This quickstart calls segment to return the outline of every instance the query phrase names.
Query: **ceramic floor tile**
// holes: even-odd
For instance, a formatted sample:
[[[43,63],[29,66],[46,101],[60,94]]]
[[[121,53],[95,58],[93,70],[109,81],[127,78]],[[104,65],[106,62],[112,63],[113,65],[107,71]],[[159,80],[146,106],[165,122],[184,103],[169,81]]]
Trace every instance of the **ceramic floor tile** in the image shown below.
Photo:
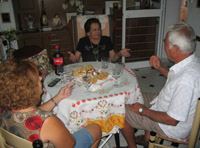
[[[107,144],[105,144],[103,148],[111,148],[116,147],[114,135],[113,135],[110,140],[109,140]],[[127,144],[121,132],[119,133],[120,137],[120,146],[127,146]],[[141,130],[137,130],[139,131],[135,134],[138,135],[144,134],[145,133]],[[143,146],[139,145],[137,145],[137,148],[143,148]],[[105,138],[102,139],[105,140]]]

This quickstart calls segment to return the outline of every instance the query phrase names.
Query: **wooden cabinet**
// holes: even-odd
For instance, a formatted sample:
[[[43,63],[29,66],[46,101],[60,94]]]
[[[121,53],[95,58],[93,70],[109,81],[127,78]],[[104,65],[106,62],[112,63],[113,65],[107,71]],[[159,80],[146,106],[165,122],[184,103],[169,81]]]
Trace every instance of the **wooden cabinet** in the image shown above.
[[[141,61],[148,60],[151,56],[155,54],[155,49],[157,44],[157,40],[158,22],[158,17],[142,17],[140,18],[127,18],[126,21],[126,31],[125,44],[125,48],[129,48],[131,49],[130,54],[131,52],[131,56],[125,59],[127,61],[125,62]],[[116,9],[118,10],[114,10],[114,17],[116,22],[115,35],[114,40],[115,48],[118,52],[122,47],[122,14],[121,9]]]
[[[84,3],[84,8],[85,6],[84,10],[87,11],[94,11],[96,15],[97,14],[103,14],[105,10],[105,0],[85,0]]]
[[[13,2],[14,11],[16,20],[17,28],[18,30],[22,31],[26,30],[30,30],[26,18],[28,15],[32,15],[34,19],[33,23],[33,27],[36,28],[40,29],[41,28],[40,21],[42,0],[12,0]],[[48,25],[49,27],[53,27],[52,22],[56,14],[58,14],[62,22],[62,27],[64,27],[67,25],[66,16],[67,13],[76,12],[77,12],[76,8],[72,7],[69,2],[68,5],[67,9],[63,9],[63,6],[64,0],[44,0],[44,6],[46,13],[48,21]],[[85,0],[84,3],[84,9],[85,11],[92,10],[96,13],[94,14],[103,14],[105,10],[105,0]]]
[[[38,0],[13,0],[13,4],[15,16],[16,21],[17,29],[20,30],[20,31],[26,29],[24,28],[28,28],[28,24],[26,19],[28,15],[29,15],[33,16],[34,20],[33,26],[36,27],[40,27],[40,16],[41,12],[40,14],[40,9],[39,5]]]
[[[19,43],[20,48],[26,46],[33,45],[37,45],[43,48],[47,49],[49,58],[50,58],[51,62],[52,62],[53,55],[55,51],[54,47],[56,46],[54,45],[58,45],[60,46],[60,50],[61,52],[64,56],[64,63],[67,64],[71,63],[71,61],[69,59],[68,51],[72,51],[72,40],[68,29],[64,29],[66,30],[56,31],[43,32],[31,33],[24,33],[20,34]]]

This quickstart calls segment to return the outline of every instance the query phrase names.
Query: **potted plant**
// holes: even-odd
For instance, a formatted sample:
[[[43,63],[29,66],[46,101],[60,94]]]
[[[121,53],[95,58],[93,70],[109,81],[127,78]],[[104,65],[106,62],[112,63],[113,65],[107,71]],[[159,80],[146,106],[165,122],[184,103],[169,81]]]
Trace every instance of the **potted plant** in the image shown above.
[[[66,9],[68,6],[68,4],[69,2],[71,6],[75,8],[76,8],[76,10],[78,14],[82,14],[83,13],[84,3],[83,5],[83,0],[64,0],[64,2],[62,6],[63,6],[63,9]]]
[[[12,47],[12,42],[16,40],[18,40],[17,31],[13,28],[6,30],[2,32],[1,37],[4,39],[2,40],[6,40],[7,44],[7,49],[11,49]]]
[[[14,49],[12,47],[12,42],[16,40],[18,40],[17,31],[13,28],[6,30],[2,32],[0,36],[3,40],[3,45],[6,46],[7,46],[6,55],[6,59],[11,59],[13,57],[13,53]]]

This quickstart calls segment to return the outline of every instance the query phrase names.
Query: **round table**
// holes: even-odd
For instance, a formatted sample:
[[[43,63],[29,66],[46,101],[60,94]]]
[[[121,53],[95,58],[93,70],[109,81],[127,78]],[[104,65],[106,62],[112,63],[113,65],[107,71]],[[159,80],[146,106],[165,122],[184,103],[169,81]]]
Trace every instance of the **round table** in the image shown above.
[[[124,68],[124,71],[122,75],[118,80],[119,82],[119,86],[115,87],[112,85],[107,85],[96,91],[88,93],[87,94],[84,86],[80,84],[74,86],[71,96],[66,99],[62,100],[54,110],[54,112],[58,118],[60,118],[71,133],[73,133],[91,123],[97,123],[100,125],[103,132],[103,136],[108,135],[112,133],[116,133],[119,129],[124,127],[125,117],[125,104],[132,104],[136,102],[144,103],[143,98],[141,93],[140,88],[138,84],[136,76],[130,69]],[[54,79],[60,76],[56,76],[55,73],[50,73],[45,79],[44,84],[44,88],[45,92],[43,96],[43,102],[47,101],[57,94],[60,88],[67,84],[61,84],[60,82],[53,87],[46,86]],[[101,69],[101,62],[84,62],[80,63],[72,64],[65,66],[69,69],[73,70],[89,64],[93,66],[96,69]],[[107,72],[112,75],[112,69],[115,65],[113,63],[109,63],[108,69],[103,69],[101,70]]]

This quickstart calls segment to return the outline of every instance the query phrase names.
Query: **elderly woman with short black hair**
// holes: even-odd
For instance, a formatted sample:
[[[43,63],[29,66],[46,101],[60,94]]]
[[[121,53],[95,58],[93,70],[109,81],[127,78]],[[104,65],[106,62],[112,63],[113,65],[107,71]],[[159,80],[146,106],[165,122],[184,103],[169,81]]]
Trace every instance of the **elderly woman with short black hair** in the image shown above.
[[[84,26],[85,32],[87,36],[80,39],[76,50],[75,54],[68,52],[70,56],[70,60],[73,62],[79,62],[81,57],[83,62],[88,61],[101,61],[101,58],[104,57],[109,57],[112,62],[116,62],[121,56],[128,57],[130,56],[130,52],[129,54],[130,49],[123,49],[118,52],[115,52],[112,41],[111,41],[110,37],[101,35],[101,25],[100,21],[96,18],[91,18],[87,20]]]

